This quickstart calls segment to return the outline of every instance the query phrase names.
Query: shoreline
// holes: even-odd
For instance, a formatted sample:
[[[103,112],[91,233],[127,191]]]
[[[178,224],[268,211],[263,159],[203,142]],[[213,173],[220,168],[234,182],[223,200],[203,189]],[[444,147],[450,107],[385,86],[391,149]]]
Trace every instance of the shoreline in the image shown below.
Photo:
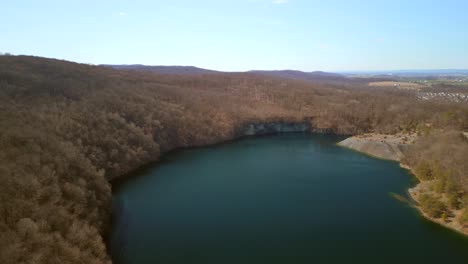
[[[450,221],[445,221],[440,218],[435,218],[430,216],[421,208],[418,196],[423,193],[424,193],[426,186],[424,186],[426,182],[418,178],[411,167],[401,161],[404,156],[397,151],[400,150],[413,143],[417,136],[414,134],[408,134],[386,135],[372,133],[356,136],[352,136],[336,144],[338,145],[376,158],[399,162],[399,166],[409,171],[410,174],[418,180],[418,182],[415,186],[408,189],[407,192],[409,196],[413,201],[412,207],[416,209],[422,217],[432,222],[456,232],[462,235],[468,236],[468,228],[466,228],[457,222],[457,218],[463,209],[457,210],[450,210],[449,213],[454,216],[447,219]],[[410,139],[402,142],[403,138]]]
[[[333,135],[345,137],[350,135],[341,134],[333,132],[330,130],[316,128],[310,125],[306,131],[279,131],[267,133],[247,134],[237,132],[240,130],[236,129],[237,133],[234,133],[232,137],[228,137],[206,144],[197,144],[189,146],[180,147],[176,147],[163,152],[158,157],[158,158],[148,163],[142,165],[120,176],[107,180],[111,186],[111,191],[112,201],[113,203],[113,194],[123,185],[135,178],[140,176],[144,171],[153,168],[153,167],[165,162],[169,162],[168,157],[179,152],[187,150],[209,148],[216,146],[221,146],[227,144],[231,144],[244,139],[261,137],[265,137],[283,134],[302,133],[311,135],[314,134]],[[108,246],[111,230],[113,225],[111,222],[107,227],[105,231],[101,234],[106,245],[106,250],[109,253],[110,248]],[[251,123],[243,124],[243,128],[252,124],[258,124],[263,122],[253,122]],[[109,221],[112,221],[114,212],[115,211],[111,210],[110,219]],[[266,123],[284,122],[285,121],[267,121]],[[291,124],[303,123],[305,122],[285,122]]]
[[[407,189],[407,193],[413,202],[409,204],[415,208],[422,217],[432,222],[456,232],[457,233],[468,237],[468,229],[460,226],[452,224],[455,221],[445,222],[441,219],[431,217],[422,210],[414,190],[418,188],[423,182],[416,176],[411,167],[401,162],[402,156],[393,156],[393,158],[384,157],[370,153],[364,151],[345,144],[339,144],[347,140],[359,138],[358,140],[378,143],[384,140],[391,140],[385,144],[387,146],[391,144],[395,144],[396,139],[401,140],[402,137],[409,136],[405,134],[393,135],[385,135],[372,133],[362,135],[350,136],[335,144],[374,158],[397,162],[401,168],[408,170],[412,177],[419,181],[416,185]],[[341,134],[314,128],[312,125],[305,131],[289,131],[285,132],[279,131],[268,133],[257,133],[251,134],[237,133],[232,137],[225,138],[208,144],[203,144],[176,148],[166,151],[159,156],[158,159],[143,165],[122,176],[114,178],[109,181],[112,187],[112,193],[120,188],[120,186],[138,176],[144,171],[161,163],[168,162],[167,157],[181,151],[193,149],[207,148],[221,145],[234,143],[237,141],[247,138],[264,137],[281,134],[290,133],[323,134],[329,134],[346,137],[346,135]],[[104,241],[108,241],[112,223],[103,235]],[[413,134],[410,141],[404,145],[412,144],[417,136]],[[455,218],[451,219],[456,221]]]
[[[430,216],[423,210],[419,204],[418,196],[422,193],[418,193],[418,190],[421,186],[422,182],[419,182],[416,186],[408,189],[408,193],[411,199],[415,202],[412,206],[418,211],[420,215],[426,219],[443,227],[447,228],[460,234],[468,237],[468,229],[463,227],[458,223],[456,219],[459,215],[462,210],[452,210],[451,213],[455,215],[449,218],[450,221],[445,221],[440,218],[435,218]]]
[[[112,187],[112,193],[114,188],[124,183],[124,182],[148,168],[156,165],[163,161],[165,157],[176,152],[185,150],[205,148],[226,144],[229,144],[245,138],[270,136],[271,135],[287,133],[306,133],[311,134],[315,133],[320,134],[332,134],[341,135],[325,129],[316,128],[306,119],[291,120],[283,119],[271,119],[262,121],[256,120],[252,120],[248,122],[244,122],[234,127],[231,134],[219,138],[210,142],[200,142],[186,146],[173,146],[161,152],[158,157],[153,160],[143,164],[121,175],[108,179],[108,181]]]
[[[312,129],[307,131],[287,132],[278,132],[265,134],[247,135],[242,135],[213,142],[213,143],[197,145],[181,147],[177,147],[167,151],[161,153],[158,159],[142,165],[135,169],[123,175],[109,180],[112,187],[112,192],[114,192],[114,188],[118,189],[120,185],[125,184],[126,181],[130,180],[134,177],[136,177],[140,174],[146,170],[165,162],[168,162],[167,158],[170,156],[182,151],[199,149],[208,148],[230,144],[234,143],[241,140],[245,139],[261,137],[275,136],[276,135],[296,133],[303,133],[311,135],[314,134],[324,134],[341,135],[339,134],[317,131]]]
[[[386,135],[374,133],[369,133],[367,134],[352,136],[336,144],[339,146],[354,150],[359,152],[364,153],[370,156],[382,159],[396,161],[400,162],[404,156],[403,152],[407,147],[413,143],[416,138],[416,134],[405,134],[401,133],[393,135]]]
[[[230,134],[207,143],[208,142],[198,143],[182,147],[174,146],[169,148],[161,152],[157,158],[149,162],[143,164],[121,175],[108,179],[108,181],[112,187],[112,190],[125,182],[129,179],[145,170],[158,164],[163,161],[167,156],[180,151],[194,149],[207,148],[219,145],[228,144],[247,138],[260,137],[289,133],[325,134],[340,136],[350,136],[350,134],[342,134],[330,129],[315,127],[308,118],[298,119],[277,118],[279,119],[259,120],[251,120],[235,126]]]

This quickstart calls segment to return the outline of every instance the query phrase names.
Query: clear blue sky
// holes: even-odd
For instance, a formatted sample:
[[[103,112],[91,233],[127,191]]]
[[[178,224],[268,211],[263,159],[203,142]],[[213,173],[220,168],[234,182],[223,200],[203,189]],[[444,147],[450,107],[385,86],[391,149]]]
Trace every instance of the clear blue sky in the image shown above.
[[[468,68],[468,0],[390,0],[386,1],[374,0],[217,0],[56,0],[10,0],[1,2],[0,31],[0,52],[7,52],[57,58],[86,63],[103,64],[193,65],[206,68],[231,71],[257,69],[284,69],[341,71],[346,70],[374,70]]]

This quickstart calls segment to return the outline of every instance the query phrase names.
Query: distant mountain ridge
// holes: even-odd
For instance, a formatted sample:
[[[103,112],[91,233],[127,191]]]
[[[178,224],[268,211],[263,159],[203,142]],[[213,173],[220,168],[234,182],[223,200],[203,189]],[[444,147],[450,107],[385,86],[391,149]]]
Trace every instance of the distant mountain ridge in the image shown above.
[[[310,72],[306,72],[295,70],[254,70],[243,72],[227,72],[211,70],[190,66],[149,66],[137,64],[132,65],[99,65],[102,66],[109,67],[120,70],[130,70],[150,72],[161,74],[190,75],[216,74],[229,73],[248,73],[276,77],[308,81],[325,80],[342,80],[347,78],[343,75],[329,72],[318,71]]]
[[[138,64],[134,64],[130,65],[99,65],[102,66],[109,67],[120,70],[134,70],[139,71],[152,72],[160,74],[172,74],[186,75],[190,75],[213,74],[220,73],[222,72],[212,70],[204,69],[192,66],[150,66]]]
[[[383,76],[392,76],[390,75],[397,76],[468,76],[468,69],[432,69],[430,70],[400,70],[378,71],[354,71],[340,72],[344,75],[354,76],[355,75],[360,75]]]
[[[346,79],[346,77],[340,74],[320,71],[308,72],[299,71],[295,70],[285,70],[269,71],[256,70],[248,72],[252,73],[277,77],[309,81],[326,79],[328,80],[333,79],[339,80]]]

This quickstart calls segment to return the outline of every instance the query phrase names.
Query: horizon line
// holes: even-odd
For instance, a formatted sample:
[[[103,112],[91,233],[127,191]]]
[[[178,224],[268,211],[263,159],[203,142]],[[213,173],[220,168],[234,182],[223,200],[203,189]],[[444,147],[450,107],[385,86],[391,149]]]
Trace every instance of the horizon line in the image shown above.
[[[318,72],[333,73],[342,73],[346,74],[359,73],[364,73],[407,72],[411,72],[416,73],[420,72],[441,71],[466,71],[466,74],[468,74],[468,68],[417,68],[387,69],[365,70],[303,70],[291,68],[273,69],[256,69],[231,71],[229,70],[216,69],[200,67],[195,65],[171,64],[153,64],[131,63],[116,64],[112,63],[95,63],[74,61],[72,60],[60,58],[47,57],[36,55],[19,54],[15,54],[7,52],[0,52],[0,56],[17,56],[34,57],[39,58],[60,60],[70,62],[98,66],[135,66],[158,67],[192,67],[200,69],[205,70],[229,73],[239,73],[257,71],[294,71],[308,73]]]

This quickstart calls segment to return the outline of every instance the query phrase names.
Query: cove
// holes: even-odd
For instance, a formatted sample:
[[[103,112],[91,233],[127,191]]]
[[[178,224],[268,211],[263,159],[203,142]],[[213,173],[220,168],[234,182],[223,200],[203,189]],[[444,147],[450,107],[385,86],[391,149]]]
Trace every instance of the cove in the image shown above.
[[[397,163],[376,159],[335,145],[342,137],[318,134],[287,133],[281,135],[250,138],[211,147],[185,150],[167,155],[156,166],[146,169],[118,186],[114,191],[114,213],[113,228],[109,244],[114,262],[127,264],[166,263],[384,263],[468,263],[468,240],[455,232],[448,230],[421,217],[415,209],[391,197],[390,192],[406,196],[407,189],[414,184],[412,176]]]

